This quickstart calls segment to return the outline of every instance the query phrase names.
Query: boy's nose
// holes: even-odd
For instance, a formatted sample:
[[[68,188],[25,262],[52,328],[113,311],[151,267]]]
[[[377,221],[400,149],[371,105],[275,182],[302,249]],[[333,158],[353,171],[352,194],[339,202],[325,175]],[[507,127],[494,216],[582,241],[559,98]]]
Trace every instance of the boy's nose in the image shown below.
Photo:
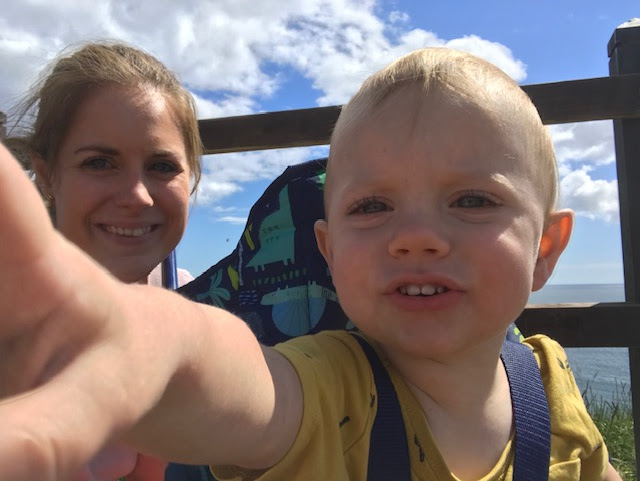
[[[392,256],[398,257],[417,256],[434,256],[439,257],[448,254],[450,250],[450,243],[445,235],[442,227],[433,222],[428,222],[423,219],[407,219],[398,225],[388,246],[389,252]]]

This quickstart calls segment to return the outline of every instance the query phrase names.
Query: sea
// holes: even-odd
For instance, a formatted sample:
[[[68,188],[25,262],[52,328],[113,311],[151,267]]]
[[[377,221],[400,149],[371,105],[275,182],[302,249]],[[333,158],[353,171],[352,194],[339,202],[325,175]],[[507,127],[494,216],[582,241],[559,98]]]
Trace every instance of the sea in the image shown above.
[[[628,350],[624,348],[566,348],[568,359],[578,385],[582,392],[586,391],[590,399],[621,404],[630,402],[630,382]],[[550,304],[568,302],[624,302],[624,284],[593,284],[555,285],[551,284],[545,286],[542,290],[532,293],[528,302],[535,304]]]

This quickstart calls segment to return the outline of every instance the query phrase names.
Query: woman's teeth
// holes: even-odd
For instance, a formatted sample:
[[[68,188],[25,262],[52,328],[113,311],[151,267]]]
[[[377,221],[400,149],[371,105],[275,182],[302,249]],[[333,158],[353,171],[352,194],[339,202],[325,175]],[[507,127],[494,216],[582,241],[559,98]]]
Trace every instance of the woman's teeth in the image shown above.
[[[107,232],[123,236],[130,237],[139,237],[148,233],[152,230],[150,225],[142,227],[132,228],[124,228],[115,226],[111,226],[107,225],[105,228]]]
[[[436,286],[428,284],[423,286],[415,285],[411,285],[403,286],[399,288],[400,293],[405,295],[412,296],[430,296],[443,293],[448,289],[443,286]]]

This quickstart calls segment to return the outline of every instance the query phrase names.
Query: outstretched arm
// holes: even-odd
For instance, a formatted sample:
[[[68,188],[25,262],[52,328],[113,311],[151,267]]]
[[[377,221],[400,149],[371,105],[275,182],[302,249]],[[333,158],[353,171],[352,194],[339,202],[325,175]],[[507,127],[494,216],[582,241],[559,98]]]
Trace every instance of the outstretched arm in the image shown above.
[[[19,481],[68,479],[109,440],[120,439],[140,450],[167,459],[202,464],[236,464],[252,468],[268,467],[283,456],[296,434],[301,415],[301,391],[295,373],[286,360],[272,350],[263,349],[243,322],[222,310],[188,301],[175,293],[154,287],[122,284],[56,232],[34,187],[8,152],[0,144],[0,211],[4,212],[0,241],[0,359],[0,423],[4,430],[0,440],[0,479]]]
[[[615,469],[611,464],[609,464],[605,476],[604,481],[622,481],[622,479],[618,473]]]

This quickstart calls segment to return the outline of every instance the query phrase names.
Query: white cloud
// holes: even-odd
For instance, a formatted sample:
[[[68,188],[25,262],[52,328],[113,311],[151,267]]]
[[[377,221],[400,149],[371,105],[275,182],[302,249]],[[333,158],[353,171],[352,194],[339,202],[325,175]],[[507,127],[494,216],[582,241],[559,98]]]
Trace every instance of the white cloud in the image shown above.
[[[521,82],[526,78],[526,66],[522,61],[515,59],[510,49],[502,44],[496,42],[492,42],[481,38],[476,35],[467,35],[462,38],[454,39],[446,42],[445,46],[451,48],[463,50],[478,56],[494,64],[500,68],[516,81]]]
[[[217,206],[213,206],[210,210],[218,214],[228,214],[235,213],[238,209],[234,207],[227,207],[218,205]]]
[[[203,157],[203,174],[201,182],[198,188],[197,203],[202,204],[208,204],[215,205],[228,196],[241,190],[243,184],[260,180],[272,180],[282,173],[287,166],[293,165],[304,161],[327,156],[327,147],[310,147],[304,148],[280,149],[263,151],[212,155]]]
[[[596,121],[549,126],[555,148],[561,182],[560,190],[562,206],[573,209],[577,215],[614,223],[619,221],[619,209],[618,204],[617,181],[613,180],[593,179],[592,174],[595,168],[615,163],[615,157],[612,126],[610,121]]]
[[[129,42],[154,54],[174,70],[194,93],[200,119],[246,114],[265,110],[264,105],[287,105],[290,86],[289,71],[306,79],[307,83],[301,87],[309,98],[309,106],[343,104],[355,92],[364,78],[393,59],[414,49],[429,46],[447,46],[469,51],[496,64],[521,83],[526,77],[526,65],[515,57],[509,47],[472,34],[459,38],[442,38],[437,32],[414,27],[408,14],[398,10],[383,12],[379,3],[373,0],[203,0],[170,1],[132,0],[82,2],[78,0],[59,0],[54,2],[30,1],[6,2],[0,12],[0,110],[6,110],[17,102],[42,68],[65,46],[96,38],[116,38]],[[612,220],[618,216],[614,182],[593,179],[591,167],[606,165],[614,161],[610,122],[592,122],[551,127],[560,165],[565,203],[582,215]],[[204,160],[204,173],[196,202],[213,208],[233,194],[243,190],[244,183],[275,178],[287,166],[307,159],[326,155],[326,148],[308,148],[207,156]],[[241,221],[236,212],[220,212],[220,219]]]
[[[236,225],[243,225],[247,222],[247,218],[246,216],[242,217],[236,216],[223,216],[216,219],[217,221],[231,224]]]
[[[398,11],[394,11],[390,12],[388,17],[390,22],[393,24],[395,24],[399,23],[404,24],[408,23],[410,19],[409,15],[406,12]]]
[[[557,125],[550,126],[551,133],[561,174],[567,174],[580,165],[602,166],[611,164],[615,162],[615,156],[612,123],[608,121],[587,122]]]
[[[619,221],[618,199],[617,182],[591,178],[587,168],[583,168],[565,175],[561,181],[561,206],[573,209],[576,214],[592,219],[598,219],[613,223]]]
[[[214,180],[218,176],[213,176],[203,173],[203,175],[198,186],[196,195],[194,201],[199,204],[209,204],[219,201],[223,198],[241,190],[241,188],[237,182],[229,182]]]
[[[216,118],[249,114],[253,112],[255,107],[255,103],[250,97],[242,96],[229,96],[222,100],[215,102],[205,98],[203,96],[193,93],[196,104],[197,114],[199,119],[207,119]]]
[[[210,90],[224,96],[219,109],[224,114],[237,114],[260,110],[260,102],[276,95],[287,95],[282,89],[287,80],[280,67],[292,68],[308,79],[310,85],[317,90],[317,105],[343,104],[354,92],[365,77],[392,59],[415,48],[446,43],[434,33],[419,29],[409,30],[410,18],[405,12],[394,11],[385,19],[380,18],[378,2],[357,0],[228,0],[212,2],[207,0],[171,1],[130,0],[82,2],[78,0],[64,0],[55,2],[11,2],[0,11],[0,61],[3,66],[3,77],[0,81],[0,109],[6,110],[24,90],[38,71],[66,45],[97,38],[117,38],[134,44],[157,56],[180,75],[181,79],[203,99]],[[459,46],[492,59],[519,79],[523,74],[522,64],[511,57],[506,47],[471,36],[450,40],[451,46]],[[217,114],[219,110],[206,103],[202,111]]]
[[[610,121],[596,121],[549,126],[555,148],[561,182],[560,190],[562,206],[573,209],[577,215],[612,223],[619,223],[619,211],[617,185],[617,180],[605,180],[592,177],[594,170],[614,163],[615,156],[612,125]]]

